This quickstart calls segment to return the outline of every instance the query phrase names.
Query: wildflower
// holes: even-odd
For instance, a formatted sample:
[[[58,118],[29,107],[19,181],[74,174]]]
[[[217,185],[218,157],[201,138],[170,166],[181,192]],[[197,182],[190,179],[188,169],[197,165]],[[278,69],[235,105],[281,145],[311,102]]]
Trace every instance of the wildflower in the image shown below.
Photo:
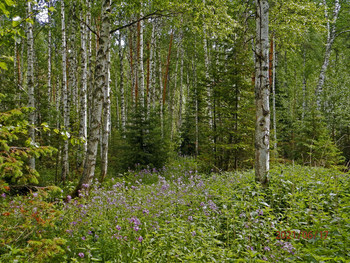
[[[193,217],[192,216],[188,216],[188,221],[193,221]]]
[[[86,238],[85,236],[84,236],[82,236],[82,240],[84,240],[85,242]]]
[[[83,189],[84,188],[88,188],[89,186],[89,184],[82,184]]]
[[[271,249],[267,246],[265,246],[264,249],[266,251],[270,251]]]
[[[121,230],[121,226],[117,225],[116,228],[118,231]]]
[[[238,216],[241,218],[245,217],[245,213],[242,213]]]
[[[252,246],[248,248],[252,251],[254,251],[254,247]]]
[[[263,260],[265,261],[269,261],[268,260],[266,256],[263,256]]]
[[[80,252],[79,254],[78,252],[78,256],[82,258],[84,258],[84,253]]]
[[[3,193],[0,195],[4,198],[6,198],[6,194],[4,193]]]
[[[196,232],[194,231],[190,233],[193,235],[191,236],[196,236]]]
[[[143,241],[143,237],[141,236],[139,236],[138,241],[141,242]]]
[[[258,208],[257,212],[259,216],[263,216],[263,210],[259,209]]]
[[[33,193],[33,197],[37,197],[38,195],[38,193]]]
[[[145,209],[144,208],[143,213],[148,215],[149,214],[149,210]]]

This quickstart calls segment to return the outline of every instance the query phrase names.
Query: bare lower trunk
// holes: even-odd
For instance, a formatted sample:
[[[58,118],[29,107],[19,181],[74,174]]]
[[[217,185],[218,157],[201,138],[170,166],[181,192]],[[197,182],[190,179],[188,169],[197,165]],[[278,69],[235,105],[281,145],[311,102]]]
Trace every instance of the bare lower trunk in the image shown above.
[[[273,53],[272,60],[273,60],[272,65],[272,81],[273,105],[273,120],[274,138],[274,146],[275,158],[279,157],[278,156],[277,141],[277,128],[276,109],[276,94],[275,90],[276,82],[276,66],[277,62],[276,59],[275,42],[273,38],[273,44],[272,49]]]
[[[183,102],[184,97],[183,94],[183,82],[184,64],[184,50],[183,43],[181,43],[180,60],[180,83],[179,100],[179,105],[178,128],[180,129],[182,125],[182,120]]]
[[[110,46],[108,47],[107,56],[107,80],[106,87],[104,91],[103,113],[103,123],[102,144],[102,149],[101,170],[101,182],[103,182],[107,174],[108,168],[108,153],[109,143],[108,145],[111,127],[110,118],[110,108],[111,104],[110,97]]]
[[[120,69],[120,87],[121,105],[121,124],[123,133],[125,131],[126,121],[126,106],[125,101],[124,82],[124,64],[123,62],[124,58],[123,53],[124,55],[122,43],[121,45],[122,40],[121,33],[119,36],[119,51]]]
[[[145,88],[144,83],[145,85],[144,66],[143,59],[144,47],[143,38],[144,40],[143,27],[143,21],[140,21],[139,27],[140,25],[139,34],[139,56],[138,60],[139,64],[139,78],[140,98],[140,104],[143,109],[145,104],[145,96],[144,91],[145,93]],[[141,12],[141,16],[142,18],[142,14]]]
[[[256,110],[255,144],[255,173],[256,181],[260,183],[264,186],[268,186],[269,160],[269,147],[270,125],[269,87],[269,54],[268,27],[269,21],[268,16],[269,6],[267,0],[256,0],[257,13],[256,20],[256,45],[255,76],[255,88]]]
[[[33,29],[33,25],[29,22],[27,25],[27,61],[28,59],[27,66],[27,78],[28,100],[28,107],[35,108],[35,101],[34,78],[34,50]],[[35,143],[35,112],[34,110],[29,113],[29,129],[28,133],[31,140],[32,145],[36,144]],[[31,169],[35,169],[35,158],[30,156],[29,161],[29,166]],[[29,16],[32,13],[31,2],[27,1],[27,10]]]
[[[95,173],[96,161],[101,123],[102,112],[104,96],[103,95],[108,88],[109,83],[108,64],[108,58],[110,43],[110,19],[111,5],[110,0],[104,0],[101,15],[101,29],[100,34],[95,73],[95,83],[93,93],[92,116],[88,139],[88,148],[85,163],[83,174],[73,194],[74,197],[79,195],[79,191],[83,189],[89,189],[94,178]]]
[[[82,74],[81,78],[80,99],[80,116],[79,137],[84,138],[84,143],[80,146],[82,146],[78,155],[78,167],[83,166],[83,162],[87,149],[87,92],[88,80],[87,76],[88,64],[88,53],[86,39],[87,41],[87,34],[88,34],[86,26],[83,24],[81,24],[81,60]],[[87,24],[89,19],[86,19]]]
[[[325,79],[325,75],[328,67],[333,44],[336,37],[336,24],[341,7],[339,0],[336,0],[335,3],[333,14],[333,20],[330,25],[328,16],[327,9],[326,1],[324,0],[325,10],[325,14],[327,21],[327,40],[323,63],[321,69],[319,77],[318,84],[316,90],[316,96],[317,106],[320,111],[321,107],[321,97],[323,92],[323,88]]]
[[[64,128],[68,136],[69,120],[69,112],[68,97],[67,74],[67,68],[66,39],[65,16],[65,9],[64,0],[61,0],[61,19],[62,49],[62,94],[63,116],[63,122]],[[62,182],[66,181],[69,171],[69,159],[68,155],[69,147],[69,141],[70,140],[66,139],[63,146],[63,150],[61,178]]]

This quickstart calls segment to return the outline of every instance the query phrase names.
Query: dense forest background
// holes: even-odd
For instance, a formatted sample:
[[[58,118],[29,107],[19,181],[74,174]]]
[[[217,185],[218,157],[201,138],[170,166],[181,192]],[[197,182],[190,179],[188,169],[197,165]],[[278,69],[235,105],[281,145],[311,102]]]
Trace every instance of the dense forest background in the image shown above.
[[[115,1],[106,9],[102,1],[5,1],[0,3],[1,40],[0,45],[1,140],[3,148],[10,149],[10,154],[2,154],[2,179],[16,183],[36,182],[36,169],[41,174],[40,181],[44,183],[59,183],[80,178],[86,157],[88,136],[96,135],[97,160],[96,164],[97,174],[102,181],[107,174],[116,175],[131,169],[158,168],[178,156],[195,156],[199,169],[204,172],[253,168],[254,162],[255,97],[254,93],[255,29],[255,1],[218,1],[133,1],[129,2]],[[300,1],[270,1],[269,70],[271,117],[271,132],[270,136],[271,162],[292,163],[328,167],[339,164],[348,164],[350,157],[350,66],[349,2],[340,0]],[[106,57],[100,56],[104,47]]]

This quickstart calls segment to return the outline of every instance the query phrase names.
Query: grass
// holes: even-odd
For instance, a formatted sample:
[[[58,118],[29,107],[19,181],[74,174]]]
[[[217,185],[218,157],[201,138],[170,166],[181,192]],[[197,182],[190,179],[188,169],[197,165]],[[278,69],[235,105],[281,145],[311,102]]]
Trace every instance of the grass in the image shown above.
[[[349,175],[336,170],[296,166],[275,166],[270,173],[271,181],[269,188],[263,189],[255,183],[253,171],[241,173],[226,173],[202,175],[195,171],[195,164],[179,161],[174,165],[157,170],[152,169],[126,173],[122,178],[111,178],[102,186],[95,184],[89,195],[81,192],[82,198],[65,203],[59,198],[64,195],[55,188],[48,193],[44,191],[24,197],[11,198],[7,196],[1,198],[0,237],[0,261],[37,262],[293,262],[349,262],[350,256],[349,224],[350,206],[349,194],[350,190]]]

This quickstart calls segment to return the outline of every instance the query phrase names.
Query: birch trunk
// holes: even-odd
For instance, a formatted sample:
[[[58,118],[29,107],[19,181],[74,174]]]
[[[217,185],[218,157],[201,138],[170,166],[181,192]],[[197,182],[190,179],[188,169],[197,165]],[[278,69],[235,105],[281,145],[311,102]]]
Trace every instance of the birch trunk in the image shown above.
[[[119,52],[120,71],[120,87],[121,105],[121,121],[122,129],[123,133],[125,131],[126,121],[126,107],[125,100],[124,81],[124,64],[123,62],[124,58],[124,54],[122,44],[121,45],[122,40],[121,33],[119,33],[119,49],[118,54]]]
[[[65,16],[65,7],[64,0],[61,0],[61,23],[62,45],[62,94],[63,116],[63,123],[66,134],[68,136],[69,118],[69,112],[68,97],[67,74],[67,64],[66,43],[66,39]],[[69,171],[69,159],[68,155],[69,147],[69,141],[65,139],[63,149],[61,178],[62,182],[66,181]]]
[[[205,80],[207,88],[207,109],[209,121],[209,126],[211,131],[213,127],[213,116],[212,112],[211,93],[211,89],[209,71],[209,60],[208,47],[208,43],[206,33],[206,25],[204,25],[203,30],[203,36],[204,34],[203,40],[205,64]],[[205,0],[203,0],[204,6],[205,4]]]
[[[321,110],[321,97],[323,92],[323,88],[325,79],[325,75],[328,67],[333,44],[336,37],[336,24],[341,7],[340,1],[336,0],[333,12],[333,21],[330,23],[328,16],[327,9],[326,1],[325,0],[323,1],[325,8],[325,14],[327,21],[327,40],[323,63],[321,69],[319,77],[318,84],[316,90],[316,100],[318,109]]]
[[[150,97],[150,102],[152,105],[152,109],[154,110],[156,103],[155,104],[156,98],[156,73],[155,75],[156,69],[156,55],[157,45],[156,26],[157,25],[155,21],[152,24],[152,34],[151,38],[150,57],[151,61],[150,62],[150,89],[151,95],[150,93],[151,99]]]
[[[270,125],[269,87],[269,30],[269,20],[268,16],[269,6],[267,0],[256,0],[257,13],[256,20],[256,45],[255,52],[256,50],[255,71],[255,88],[256,110],[255,144],[255,173],[256,181],[260,183],[264,186],[268,186],[269,160],[269,147]]]
[[[27,24],[27,79],[28,101],[28,107],[35,108],[35,101],[34,78],[34,49],[33,30],[33,26],[29,21]],[[31,140],[32,145],[35,145],[35,112],[34,110],[29,113],[29,129],[28,133]],[[29,166],[31,169],[35,169],[35,158],[30,156],[29,161]],[[28,15],[31,15],[32,11],[31,3],[29,0],[27,3],[27,11]]]
[[[144,108],[145,96],[144,92],[145,88],[144,83],[145,85],[144,66],[143,59],[144,47],[143,38],[144,40],[143,33],[143,21],[140,21],[139,26],[140,26],[139,31],[139,59],[138,57],[139,63],[139,79],[140,93],[140,97],[141,107]],[[141,13],[141,18],[143,15],[141,11]]]
[[[79,153],[78,158],[78,167],[83,166],[83,162],[87,149],[87,91],[88,81],[87,77],[88,63],[87,65],[88,59],[88,53],[86,39],[87,41],[87,27],[81,22],[81,60],[82,74],[81,78],[80,99],[80,109],[79,136],[85,140]],[[86,23],[88,23],[88,19],[86,17]]]
[[[276,85],[276,66],[277,62],[276,59],[275,42],[273,38],[272,40],[273,43],[272,48],[273,55],[272,58],[272,90],[273,100],[272,98],[273,106],[273,120],[274,138],[274,146],[275,158],[279,157],[278,156],[277,141],[277,128],[276,109],[276,93],[275,89]]]
[[[184,50],[183,43],[181,43],[180,56],[180,65],[181,63],[180,70],[180,84],[179,99],[179,103],[178,124],[178,128],[181,129],[182,124],[182,120],[183,102],[183,82],[184,64]],[[180,38],[183,38],[183,34],[182,32],[182,37]]]
[[[110,117],[110,109],[111,105],[110,96],[110,36],[108,33],[108,46],[109,44],[107,51],[107,82],[105,86],[104,92],[103,113],[103,122],[102,143],[102,150],[101,171],[101,182],[103,182],[107,174],[108,168],[108,160],[109,136],[111,128]]]
[[[51,53],[52,45],[51,26],[51,14],[49,10],[48,11],[48,25],[49,29],[48,34],[48,84],[47,82],[48,88],[48,99],[49,105],[51,105],[52,91],[52,75],[51,77],[52,68],[51,64],[52,58]],[[51,5],[51,1],[49,0],[48,3],[48,9],[49,9]]]
[[[92,183],[94,177],[95,171],[100,129],[104,96],[103,97],[104,91],[108,89],[109,82],[108,67],[108,58],[110,43],[110,22],[111,4],[110,0],[104,0],[101,13],[101,28],[99,40],[99,47],[97,55],[95,73],[95,81],[93,93],[92,116],[88,139],[88,146],[85,163],[83,174],[75,190],[72,195],[74,197],[78,196],[80,190],[84,189],[88,190]]]

